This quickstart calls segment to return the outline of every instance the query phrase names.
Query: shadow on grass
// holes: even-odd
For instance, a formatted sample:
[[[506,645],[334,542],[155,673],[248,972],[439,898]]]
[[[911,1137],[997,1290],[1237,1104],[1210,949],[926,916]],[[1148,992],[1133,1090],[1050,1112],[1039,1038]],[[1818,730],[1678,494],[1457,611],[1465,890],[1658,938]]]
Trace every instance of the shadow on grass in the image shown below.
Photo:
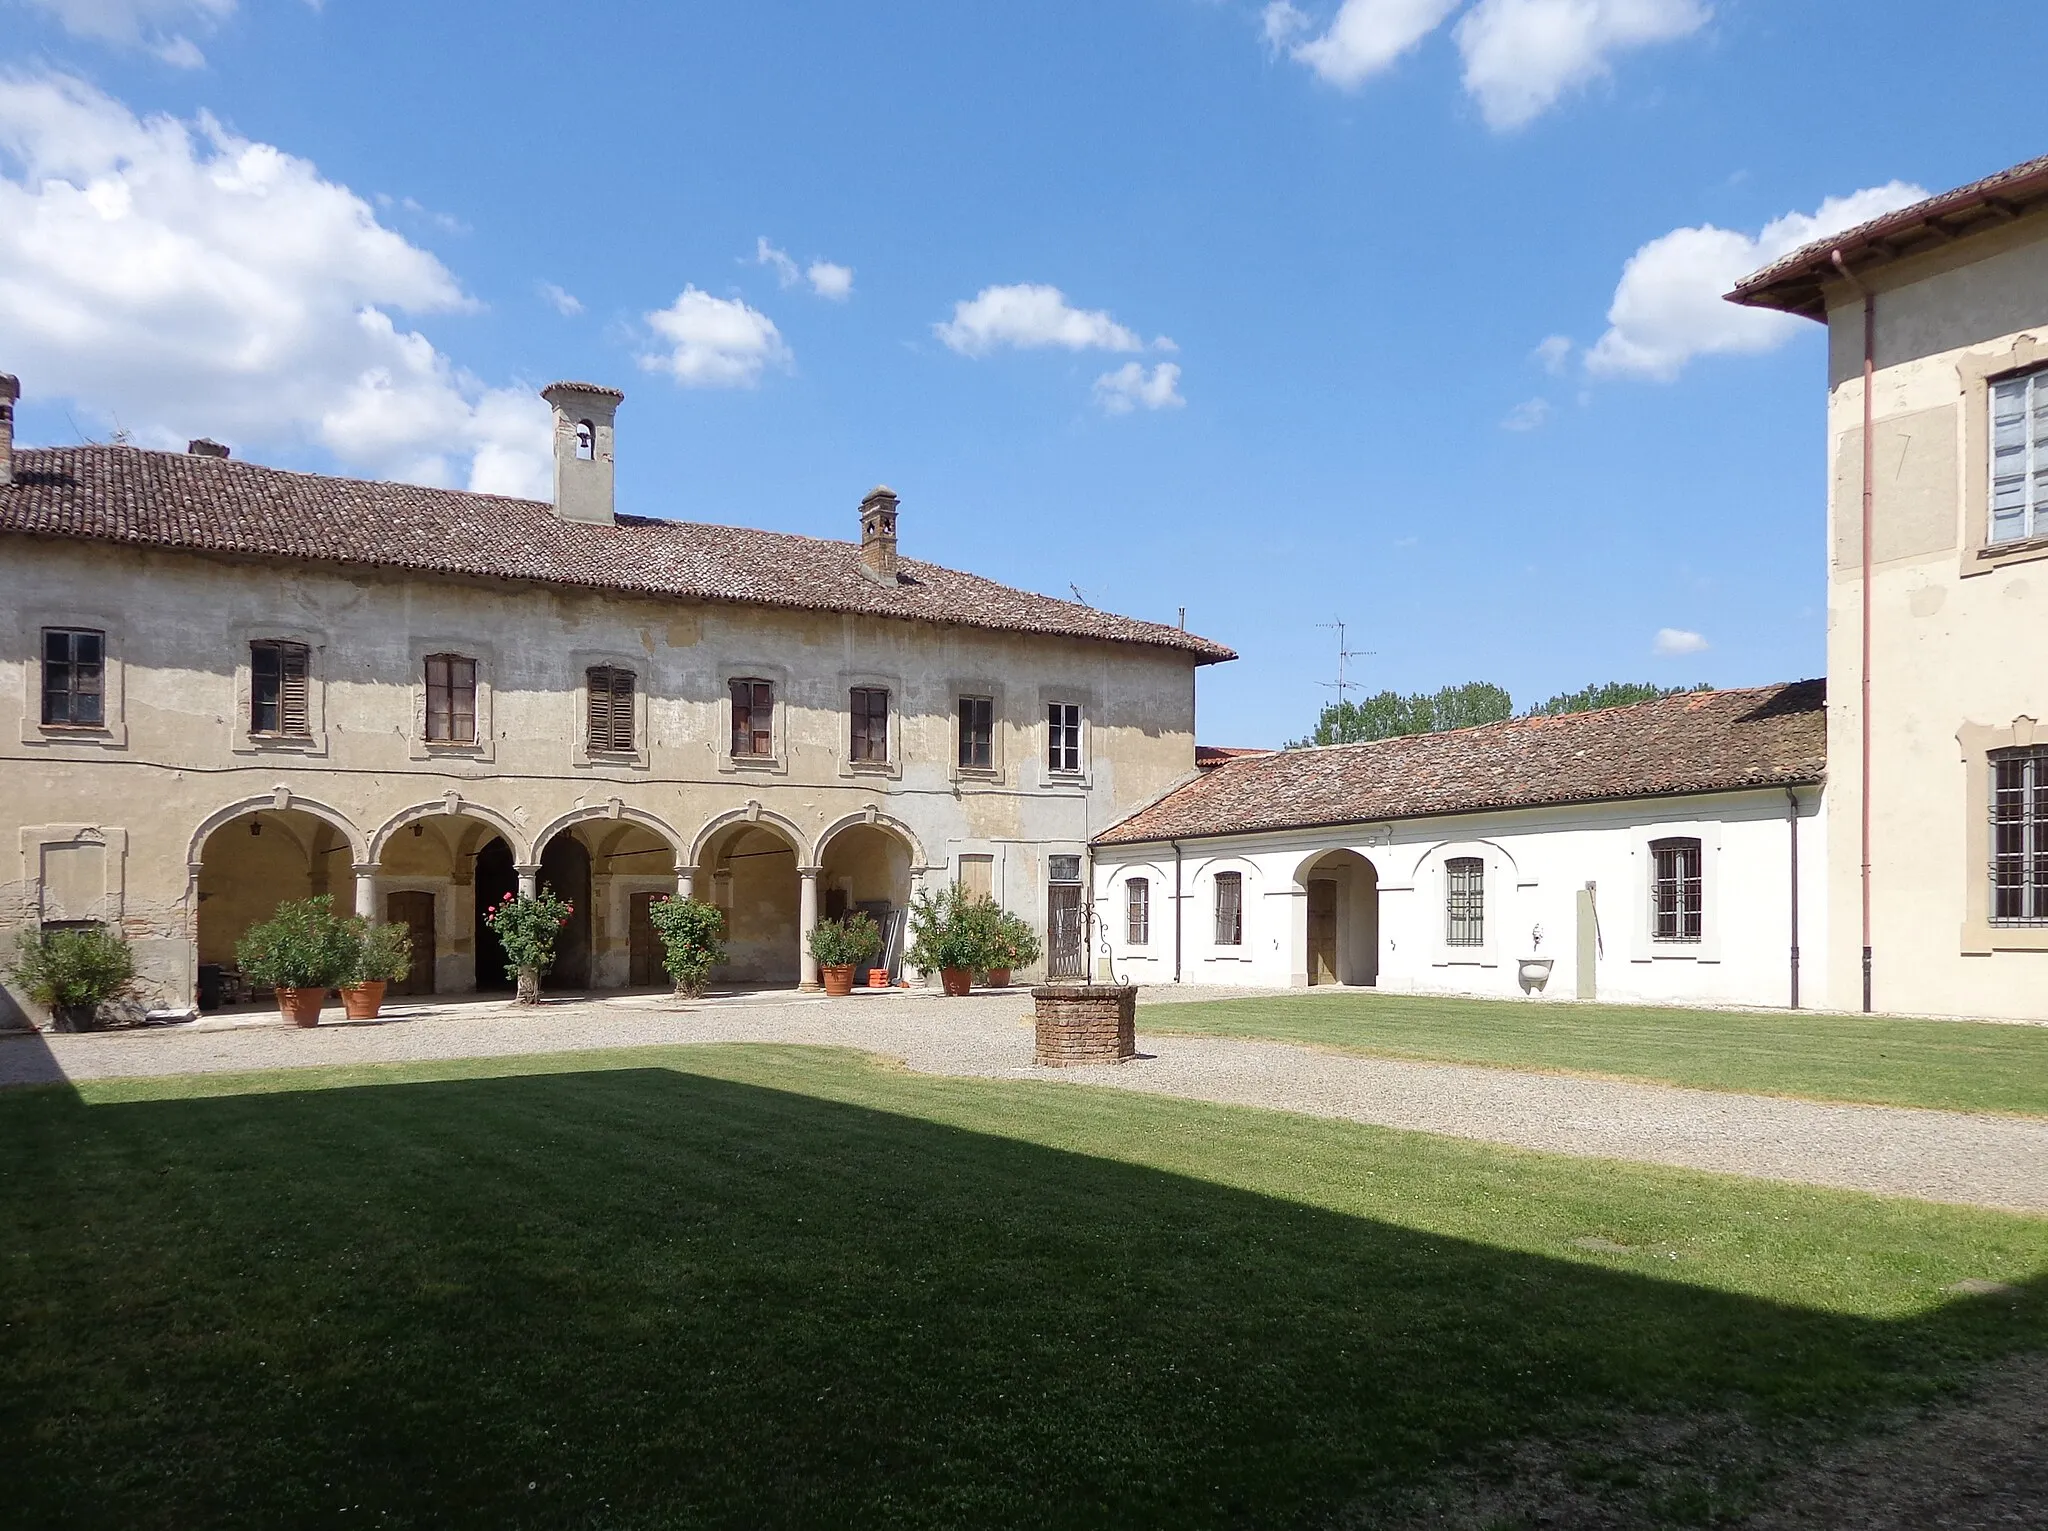
[[[86,1106],[55,1089],[0,1097],[11,1170],[0,1188],[8,1251],[0,1348],[0,1451],[16,1524],[169,1527],[327,1523],[420,1526],[1301,1524],[1382,1507],[1490,1443],[1561,1437],[1625,1416],[1733,1410],[1762,1430],[1798,1431],[1911,1395],[1958,1368],[2044,1341],[2043,1293],[1953,1304],[1896,1324],[1845,1317],[1423,1233],[1125,1163],[752,1084],[650,1068]]]

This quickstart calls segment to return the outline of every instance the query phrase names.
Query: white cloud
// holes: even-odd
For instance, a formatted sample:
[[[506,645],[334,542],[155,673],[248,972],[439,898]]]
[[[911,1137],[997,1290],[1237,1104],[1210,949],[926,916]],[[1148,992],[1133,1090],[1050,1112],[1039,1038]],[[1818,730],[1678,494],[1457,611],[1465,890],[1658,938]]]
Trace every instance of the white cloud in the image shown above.
[[[1148,372],[1141,363],[1134,361],[1095,379],[1094,394],[1097,402],[1108,414],[1127,414],[1138,408],[1153,410],[1182,407],[1186,402],[1177,389],[1182,369],[1175,363],[1161,362]]]
[[[1597,374],[1672,380],[1695,355],[1759,353],[1775,349],[1800,327],[1800,321],[1785,314],[1727,304],[1723,295],[1741,278],[1800,247],[1925,198],[1927,193],[1917,186],[1895,181],[1824,201],[1815,213],[1790,213],[1769,223],[1755,236],[1707,225],[1677,229],[1645,244],[1627,261],[1607,315],[1610,326],[1585,357],[1588,370]]]
[[[194,68],[204,65],[204,56],[198,45],[176,28],[185,24],[203,32],[210,31],[236,10],[236,0],[27,0],[30,4],[53,16],[73,36],[112,45],[145,49],[173,67]]]
[[[1075,351],[1091,349],[1128,352],[1144,350],[1144,344],[1134,332],[1115,321],[1106,311],[1074,309],[1059,289],[1043,283],[985,287],[974,299],[957,302],[952,320],[934,325],[934,332],[946,346],[966,356],[983,356],[1004,345],[1022,348],[1061,347]]]
[[[90,419],[122,422],[146,445],[177,446],[190,436],[213,435],[245,448],[321,446],[352,471],[505,492],[546,493],[550,446],[547,408],[523,389],[490,389],[391,316],[473,309],[454,277],[435,257],[380,223],[370,204],[302,159],[232,134],[213,119],[142,118],[76,78],[0,76],[0,323],[8,364],[34,396],[69,398]]]
[[[1514,432],[1528,432],[1537,429],[1548,420],[1552,407],[1547,399],[1536,397],[1518,404],[1511,409],[1501,423],[1503,429]]]
[[[784,251],[772,245],[764,235],[757,238],[756,263],[774,269],[780,286],[786,289],[806,280],[815,295],[834,301],[843,301],[851,295],[854,273],[852,268],[820,259],[813,261],[804,268]]]
[[[1329,82],[1349,88],[1386,69],[1440,26],[1462,0],[1344,0],[1324,34],[1287,47],[1290,55]],[[1263,12],[1265,34],[1270,45],[1282,46],[1310,25],[1305,15],[1284,0]]]
[[[1570,337],[1559,334],[1547,337],[1536,346],[1531,355],[1552,376],[1562,376],[1574,348]]]
[[[575,296],[556,284],[548,282],[536,283],[536,290],[562,317],[573,317],[584,313],[584,304]]]
[[[1678,657],[1696,654],[1706,651],[1711,646],[1706,638],[1696,632],[1666,627],[1657,630],[1652,648],[1656,655],[1666,657]]]
[[[750,387],[757,383],[766,367],[787,365],[793,358],[772,320],[740,300],[719,298],[688,285],[671,306],[645,314],[647,325],[668,345],[665,350],[640,356],[642,367],[667,373],[686,387]]]
[[[1455,34],[1464,60],[1464,84],[1490,126],[1500,130],[1521,127],[1556,103],[1565,94],[1609,73],[1609,59],[1617,53],[1690,36],[1705,25],[1711,12],[1701,0],[1481,0],[1459,23]]]
[[[805,268],[805,275],[815,295],[834,301],[843,301],[851,295],[854,273],[852,268],[818,259]]]

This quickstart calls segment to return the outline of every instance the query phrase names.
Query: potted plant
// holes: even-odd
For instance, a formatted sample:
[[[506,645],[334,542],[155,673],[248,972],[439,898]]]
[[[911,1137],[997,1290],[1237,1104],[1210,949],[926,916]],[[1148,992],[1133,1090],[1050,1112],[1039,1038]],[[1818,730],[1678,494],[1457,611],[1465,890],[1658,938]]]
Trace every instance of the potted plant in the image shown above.
[[[534,896],[523,897],[508,893],[482,916],[505,950],[507,975],[515,979],[518,1004],[538,1004],[541,976],[552,967],[560,930],[568,925],[573,905],[545,886]]]
[[[648,915],[662,944],[664,965],[674,981],[677,994],[693,998],[700,994],[712,969],[723,960],[724,912],[714,903],[671,896],[653,900]]]
[[[809,938],[809,950],[819,964],[824,989],[828,996],[843,997],[851,994],[855,966],[873,957],[881,945],[880,931],[872,917],[864,911],[855,911],[837,920],[823,921],[814,927]]]
[[[411,932],[401,924],[372,924],[359,920],[350,922],[356,941],[355,954],[347,976],[340,986],[345,1012],[349,1019],[375,1019],[380,1014],[387,983],[404,980],[410,973],[412,958]]]
[[[248,929],[236,944],[237,964],[254,987],[274,989],[283,1016],[301,1027],[316,1026],[328,990],[348,977],[359,946],[351,922],[333,913],[331,896],[321,895],[310,899],[280,903],[270,919]]]
[[[991,901],[971,895],[955,883],[935,893],[923,891],[913,903],[910,919],[912,939],[910,960],[925,972],[938,971],[944,994],[957,998],[970,992],[974,971],[987,968],[991,926],[984,909],[993,907]]]
[[[1000,911],[996,917],[991,939],[991,967],[986,971],[987,982],[993,987],[1007,987],[1011,982],[1014,969],[1028,967],[1039,959],[1042,949],[1038,939],[1028,924],[1020,917],[1007,911]]]
[[[124,937],[101,927],[43,932],[25,931],[19,935],[17,955],[8,970],[9,979],[33,1001],[50,1011],[54,1029],[63,1033],[98,1030],[98,1006],[128,990],[134,976],[133,953]]]

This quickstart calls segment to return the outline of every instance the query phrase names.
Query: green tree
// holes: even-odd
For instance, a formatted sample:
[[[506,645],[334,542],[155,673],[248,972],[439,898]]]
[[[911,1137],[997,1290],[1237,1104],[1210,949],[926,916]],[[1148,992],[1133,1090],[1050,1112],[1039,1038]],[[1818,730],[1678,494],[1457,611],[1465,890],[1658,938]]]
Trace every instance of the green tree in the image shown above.
[[[1288,748],[1360,742],[1446,730],[1505,720],[1513,716],[1513,698],[1503,689],[1490,683],[1473,682],[1444,688],[1436,692],[1405,695],[1387,689],[1357,702],[1346,701],[1326,705],[1309,737],[1289,743]]]
[[[1610,682],[1589,685],[1576,691],[1559,694],[1529,708],[1524,716],[1552,716],[1622,706],[1679,694],[1712,690],[1712,684],[1703,682],[1689,687],[1663,687],[1647,682]]]

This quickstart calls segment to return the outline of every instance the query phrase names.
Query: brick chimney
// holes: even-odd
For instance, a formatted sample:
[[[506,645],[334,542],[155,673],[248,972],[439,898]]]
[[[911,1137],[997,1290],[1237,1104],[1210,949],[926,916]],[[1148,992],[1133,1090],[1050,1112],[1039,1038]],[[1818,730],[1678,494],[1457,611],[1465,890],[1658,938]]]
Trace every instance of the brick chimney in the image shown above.
[[[895,584],[898,575],[897,524],[898,496],[886,486],[877,486],[860,503],[861,563],[870,576],[884,583]]]
[[[14,483],[13,458],[14,405],[20,394],[19,379],[13,375],[0,373],[0,487]]]
[[[607,525],[614,524],[614,415],[624,396],[621,391],[585,383],[563,381],[554,383],[540,393],[554,411],[554,506],[557,517],[566,521]]]

